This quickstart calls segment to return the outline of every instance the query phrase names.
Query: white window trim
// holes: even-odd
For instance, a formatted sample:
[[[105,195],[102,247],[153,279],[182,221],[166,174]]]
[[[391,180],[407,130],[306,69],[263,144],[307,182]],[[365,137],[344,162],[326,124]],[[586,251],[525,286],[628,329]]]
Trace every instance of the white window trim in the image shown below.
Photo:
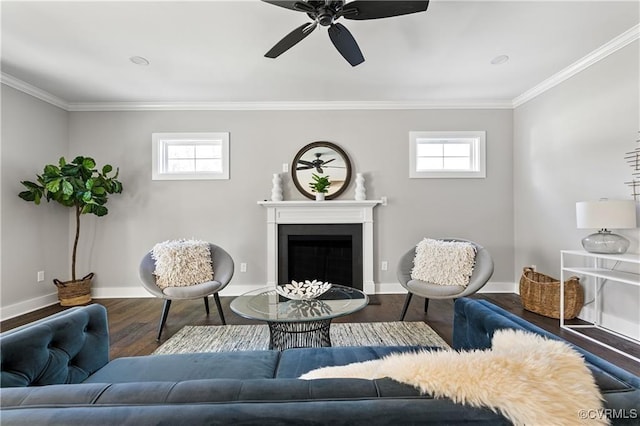
[[[229,132],[210,132],[208,133],[152,133],[152,180],[229,180]],[[165,147],[168,142],[182,141],[220,141],[221,145],[222,167],[222,172],[210,172],[178,173],[165,171]]]
[[[409,133],[410,149],[410,165],[409,178],[486,178],[486,131],[413,131]],[[431,139],[454,139],[458,138],[465,139],[475,139],[473,157],[474,161],[473,170],[466,171],[462,170],[455,170],[421,171],[417,171],[417,148],[418,140],[426,138]]]

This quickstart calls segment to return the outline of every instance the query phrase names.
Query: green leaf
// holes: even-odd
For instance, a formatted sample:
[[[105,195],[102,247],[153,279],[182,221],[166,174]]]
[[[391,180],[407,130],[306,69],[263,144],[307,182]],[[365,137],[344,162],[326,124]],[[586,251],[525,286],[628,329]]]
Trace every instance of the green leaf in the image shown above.
[[[108,213],[108,209],[106,207],[98,205],[96,205],[95,207],[94,205],[93,213],[98,216],[103,216],[107,214]]]
[[[92,200],[92,195],[91,191],[85,191],[82,197],[83,201],[88,202]]]
[[[66,165],[62,167],[61,171],[63,175],[68,176],[77,176],[79,173],[80,168],[76,165],[70,164],[66,164]]]
[[[64,157],[60,157],[59,162],[59,167],[62,168],[65,164],[66,166],[66,161]]]
[[[91,170],[95,168],[96,164],[95,162],[92,158],[86,157],[82,162],[82,166],[87,169]]]
[[[95,181],[93,178],[91,178],[87,180],[85,184],[86,189],[90,190],[94,187]]]
[[[22,199],[26,201],[33,202],[35,202],[36,191],[32,191],[28,190],[30,191],[23,191],[18,194],[18,196]]]
[[[108,164],[104,166],[102,170],[103,175],[105,175],[113,170],[113,167],[110,165]]]
[[[52,177],[59,176],[60,172],[60,169],[57,167],[53,165],[46,165],[44,169],[44,175]]]
[[[70,196],[74,193],[72,184],[65,180],[62,184],[62,190],[64,195],[66,196]]]
[[[104,195],[106,192],[105,188],[101,187],[94,187],[92,191],[93,191],[94,194],[99,195]]]
[[[62,179],[58,178],[47,183],[45,187],[47,191],[54,193],[56,193],[60,190],[60,186],[61,180]]]
[[[30,181],[22,181],[21,184],[22,184],[29,189],[42,189],[42,187],[35,183]]]

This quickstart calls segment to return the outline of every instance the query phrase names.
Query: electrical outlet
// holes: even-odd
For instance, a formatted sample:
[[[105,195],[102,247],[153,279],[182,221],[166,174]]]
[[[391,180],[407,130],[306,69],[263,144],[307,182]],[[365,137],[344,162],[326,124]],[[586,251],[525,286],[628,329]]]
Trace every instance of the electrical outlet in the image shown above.
[[[388,269],[388,262],[386,261],[382,261],[381,264],[381,270],[383,271],[387,271]]]
[[[43,271],[38,271],[37,274],[37,282],[41,282],[44,281],[45,277],[45,272]]]
[[[241,263],[240,266],[240,272],[247,272],[247,263]]]
[[[282,168],[282,172],[287,173],[289,171],[289,167],[288,163],[283,163]]]

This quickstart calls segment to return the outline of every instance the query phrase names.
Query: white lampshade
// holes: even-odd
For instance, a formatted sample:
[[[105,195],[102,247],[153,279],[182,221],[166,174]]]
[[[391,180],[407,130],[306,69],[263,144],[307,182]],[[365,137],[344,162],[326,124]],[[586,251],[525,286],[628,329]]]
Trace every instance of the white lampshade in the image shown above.
[[[576,203],[576,216],[578,229],[623,229],[636,228],[636,204],[634,200],[612,200],[605,199],[596,201],[585,201]]]

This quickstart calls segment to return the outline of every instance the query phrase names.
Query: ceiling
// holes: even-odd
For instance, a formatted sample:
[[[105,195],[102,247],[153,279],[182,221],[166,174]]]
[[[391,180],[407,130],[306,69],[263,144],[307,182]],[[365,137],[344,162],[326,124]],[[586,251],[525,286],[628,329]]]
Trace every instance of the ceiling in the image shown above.
[[[2,73],[48,93],[67,104],[134,103],[190,104],[212,102],[427,102],[437,104],[456,104],[508,103],[638,24],[640,12],[639,1],[460,1],[432,0],[426,12],[379,20],[359,21],[340,19],[358,41],[366,62],[353,68],[336,51],[322,27],[275,60],[262,56],[284,35],[310,19],[304,14],[255,0],[194,2],[176,1],[151,2],[79,1],[59,2],[1,1]],[[501,65],[491,65],[492,58],[507,54],[511,60]],[[149,60],[149,66],[134,65],[130,58],[139,55]]]

